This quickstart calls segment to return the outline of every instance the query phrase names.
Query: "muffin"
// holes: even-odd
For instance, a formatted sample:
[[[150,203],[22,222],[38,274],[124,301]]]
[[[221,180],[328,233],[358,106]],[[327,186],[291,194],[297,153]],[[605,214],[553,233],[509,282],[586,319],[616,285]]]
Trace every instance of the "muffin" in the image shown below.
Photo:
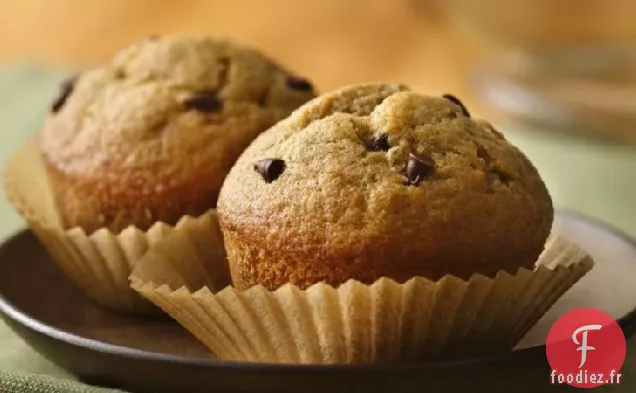
[[[198,216],[216,205],[217,196],[225,176],[241,152],[259,134],[313,96],[313,86],[304,79],[294,76],[255,50],[224,39],[170,36],[148,39],[122,50],[110,62],[84,73],[65,84],[44,125],[41,138],[41,149],[64,225],[69,228],[78,226],[90,233],[102,227],[116,233],[131,225],[146,231],[157,221],[173,225],[184,215]]]
[[[25,144],[9,163],[5,176],[8,197],[22,214],[59,265],[88,296],[102,305],[126,311],[152,311],[150,305],[129,288],[128,276],[140,257],[169,233],[182,231],[188,243],[175,246],[180,253],[195,253],[213,261],[203,269],[196,268],[188,273],[223,287],[230,281],[215,209],[218,193],[225,176],[239,155],[254,138],[314,95],[311,83],[287,71],[257,51],[229,40],[206,37],[169,36],[148,38],[124,49],[107,62],[84,72],[63,85],[38,138]]]
[[[220,195],[218,212],[235,286],[243,290],[259,283],[272,290],[287,282],[304,288],[319,281],[338,286],[351,278],[368,284],[384,276],[402,283],[415,275],[436,280],[448,274],[465,279],[478,272],[490,277],[501,271],[515,273],[519,267],[532,268],[543,248],[553,220],[553,209],[550,196],[537,171],[526,157],[487,122],[474,120],[460,101],[453,97],[434,97],[419,95],[400,85],[362,85],[342,89],[314,100],[260,137],[245,151],[228,176]]]
[[[170,251],[185,241],[179,233],[172,234],[142,257],[131,276],[131,286],[174,318],[220,358],[258,362],[326,364],[341,363],[376,363],[465,358],[510,351],[556,300],[594,266],[592,260],[580,247],[557,235],[549,236],[553,214],[551,199],[539,175],[527,158],[486,122],[474,120],[458,99],[452,96],[432,97],[417,94],[400,85],[378,84],[347,87],[312,100],[261,135],[246,149],[226,178],[218,200],[218,214],[230,265],[233,285],[221,290],[202,279],[193,280],[183,266],[207,266],[207,259]]]

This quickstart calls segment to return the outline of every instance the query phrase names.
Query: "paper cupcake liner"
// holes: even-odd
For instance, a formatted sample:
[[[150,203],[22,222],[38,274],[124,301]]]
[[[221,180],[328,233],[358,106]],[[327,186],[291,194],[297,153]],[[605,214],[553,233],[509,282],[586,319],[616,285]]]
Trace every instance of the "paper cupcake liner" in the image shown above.
[[[128,277],[139,260],[151,246],[160,243],[168,234],[176,234],[184,243],[173,243],[173,251],[185,256],[198,253],[205,257],[207,262],[205,271],[198,266],[190,270],[182,269],[181,274],[202,277],[209,282],[219,282],[219,286],[229,284],[229,274],[220,230],[217,222],[216,211],[212,210],[198,217],[185,216],[174,226],[157,223],[146,232],[132,226],[116,234],[104,228],[88,234],[78,227],[67,229],[63,227],[41,157],[36,139],[31,139],[10,160],[5,171],[5,188],[8,199],[29,224],[33,232],[45,247],[52,258],[66,274],[90,298],[101,305],[124,311],[145,313],[158,311],[155,306],[145,300],[130,288]]]
[[[443,359],[484,355],[510,350],[556,300],[593,267],[593,260],[578,247],[560,236],[551,238],[534,271],[521,269],[514,275],[502,271],[492,278],[477,274],[467,281],[448,275],[436,282],[418,276],[402,284],[383,277],[370,286],[352,280],[336,288],[320,282],[304,290],[288,284],[274,291],[257,286],[241,291],[228,287],[216,293],[210,288],[184,278],[166,280],[185,259],[175,253],[165,253],[173,239],[169,237],[141,260],[131,277],[132,287],[175,319],[208,347],[217,356],[224,359],[262,362],[322,364],[345,363],[368,363]]]

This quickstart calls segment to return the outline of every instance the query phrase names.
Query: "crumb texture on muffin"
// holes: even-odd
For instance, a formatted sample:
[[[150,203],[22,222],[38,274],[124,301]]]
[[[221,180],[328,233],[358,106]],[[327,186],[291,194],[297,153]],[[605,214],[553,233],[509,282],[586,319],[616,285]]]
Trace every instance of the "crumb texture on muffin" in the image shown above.
[[[314,96],[311,83],[287,71],[255,50],[229,40],[204,37],[169,36],[160,38],[152,37],[125,48],[110,61],[65,83],[45,123],[41,138],[41,149],[56,193],[62,216],[69,227],[80,226],[89,232],[103,226],[116,232],[132,224],[144,229],[158,221],[174,224],[183,214],[199,214],[214,206],[222,181],[236,159],[253,138]]]
[[[502,270],[513,273],[520,267],[531,268],[542,250],[552,224],[553,210],[551,199],[537,171],[526,157],[487,122],[473,119],[460,100],[416,94],[403,85],[369,84],[343,88],[316,98],[258,137],[241,156],[226,179],[219,198],[218,210],[235,285],[241,289],[260,283],[271,289],[288,282],[304,287],[322,281],[336,286],[351,278],[370,283],[383,276],[404,282],[415,275],[436,279],[448,274],[467,279],[476,272],[491,276]],[[260,160],[281,160],[285,163],[275,179],[265,179],[257,164]]]

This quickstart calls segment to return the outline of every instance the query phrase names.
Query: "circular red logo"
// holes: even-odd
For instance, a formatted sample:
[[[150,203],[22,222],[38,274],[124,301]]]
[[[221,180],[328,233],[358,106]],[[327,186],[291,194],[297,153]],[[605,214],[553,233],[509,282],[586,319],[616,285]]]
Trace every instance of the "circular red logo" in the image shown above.
[[[552,327],[548,335],[546,345],[546,355],[552,370],[550,375],[551,383],[556,384],[566,384],[581,388],[590,388],[608,384],[619,384],[621,377],[620,370],[624,362],[626,353],[626,341],[622,330],[616,321],[609,315],[599,310],[590,308],[583,308],[568,312],[558,319]]]

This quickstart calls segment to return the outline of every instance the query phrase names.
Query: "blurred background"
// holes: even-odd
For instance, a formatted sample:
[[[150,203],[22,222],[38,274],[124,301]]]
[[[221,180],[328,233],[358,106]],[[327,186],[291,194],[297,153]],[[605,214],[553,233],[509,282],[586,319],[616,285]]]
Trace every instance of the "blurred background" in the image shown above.
[[[416,89],[432,93],[451,92],[461,97],[476,111],[494,119],[533,122],[567,131],[583,132],[636,140],[636,58],[636,25],[633,21],[636,5],[632,0],[522,0],[513,2],[500,0],[291,0],[250,1],[190,0],[181,1],[125,0],[94,1],[74,0],[0,0],[0,64],[27,63],[65,68],[84,67],[106,59],[122,46],[151,34],[190,33],[232,36],[260,48],[289,67],[313,78],[319,88],[324,91],[344,84],[376,80],[392,80],[407,83]]]
[[[636,2],[632,0],[267,0],[163,0],[92,0],[0,0],[0,112],[4,137],[16,145],[25,131],[36,132],[63,75],[105,60],[121,47],[151,34],[189,33],[229,36],[257,47],[298,73],[309,76],[321,92],[346,84],[381,80],[406,83],[418,91],[431,94],[453,93],[466,103],[470,111],[495,123],[534,160],[548,183],[557,204],[606,219],[636,233],[636,161],[636,22]]]

